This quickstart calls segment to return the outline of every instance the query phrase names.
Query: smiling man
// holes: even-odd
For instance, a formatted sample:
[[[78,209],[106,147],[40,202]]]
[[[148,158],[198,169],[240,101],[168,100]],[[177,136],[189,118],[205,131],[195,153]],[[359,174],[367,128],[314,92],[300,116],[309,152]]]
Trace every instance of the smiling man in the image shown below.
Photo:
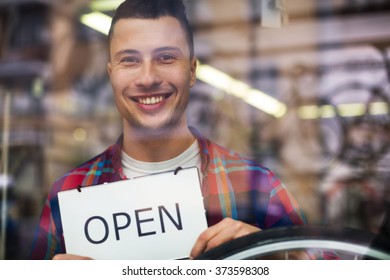
[[[206,250],[213,248],[227,241],[267,228],[300,224],[304,223],[301,212],[292,196],[270,170],[254,162],[224,148],[203,137],[194,129],[188,127],[186,113],[190,90],[196,80],[196,60],[194,53],[192,33],[186,17],[184,4],[179,0],[127,0],[119,6],[113,19],[109,35],[110,60],[107,66],[117,107],[123,119],[123,134],[115,144],[102,153],[66,174],[54,183],[44,206],[33,246],[31,257],[35,259],[76,259],[85,257],[66,254],[58,202],[58,192],[77,188],[77,186],[89,186],[174,170],[178,167],[197,167],[201,175],[201,188],[208,227],[195,242],[189,256],[193,259]]]
[[[188,104],[190,87],[194,85],[195,81],[196,60],[191,52],[179,21],[172,17],[165,16],[158,19],[120,19],[116,23],[110,37],[110,61],[108,65],[108,70],[112,84],[115,98],[118,109],[123,118],[124,140],[122,150],[128,155],[138,160],[149,162],[164,161],[179,155],[190,146],[196,140],[187,127],[185,111]]]

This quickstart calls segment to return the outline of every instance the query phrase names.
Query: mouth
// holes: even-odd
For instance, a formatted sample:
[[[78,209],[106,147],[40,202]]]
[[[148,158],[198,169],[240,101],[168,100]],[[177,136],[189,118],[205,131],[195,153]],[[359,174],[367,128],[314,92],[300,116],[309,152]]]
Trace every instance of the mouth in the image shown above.
[[[162,102],[170,96],[172,94],[167,94],[163,95],[156,95],[150,96],[134,97],[130,98],[134,101],[143,105],[153,105],[158,104]]]

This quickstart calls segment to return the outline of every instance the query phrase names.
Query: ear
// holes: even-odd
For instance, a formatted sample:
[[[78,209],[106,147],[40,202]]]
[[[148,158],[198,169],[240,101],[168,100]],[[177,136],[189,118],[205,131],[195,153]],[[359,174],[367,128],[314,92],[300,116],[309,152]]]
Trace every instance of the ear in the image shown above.
[[[110,77],[111,77],[112,66],[110,62],[108,62],[107,65],[107,71]]]
[[[194,57],[191,59],[190,72],[190,87],[193,87],[196,81],[196,73],[197,65],[197,61],[196,57]]]

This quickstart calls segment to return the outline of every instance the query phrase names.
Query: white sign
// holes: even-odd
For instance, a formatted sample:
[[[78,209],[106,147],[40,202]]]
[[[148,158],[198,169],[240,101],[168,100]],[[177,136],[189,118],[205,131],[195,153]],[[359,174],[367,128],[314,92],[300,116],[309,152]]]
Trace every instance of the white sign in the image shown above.
[[[91,257],[95,259],[176,259],[188,257],[193,246],[200,233],[207,228],[207,224],[201,191],[198,169],[194,167],[178,171],[176,175],[172,172],[164,173],[88,187],[60,192],[58,194],[65,244],[67,253]]]

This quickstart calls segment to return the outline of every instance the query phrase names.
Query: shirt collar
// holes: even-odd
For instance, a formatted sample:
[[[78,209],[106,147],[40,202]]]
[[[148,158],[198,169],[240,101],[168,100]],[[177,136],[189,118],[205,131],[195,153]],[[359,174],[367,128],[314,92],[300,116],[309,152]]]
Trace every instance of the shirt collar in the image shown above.
[[[201,172],[203,176],[206,176],[207,174],[208,169],[210,161],[210,157],[209,150],[210,141],[201,134],[197,129],[193,127],[189,127],[189,129],[193,135],[194,135],[197,140],[199,144],[201,157]]]
[[[118,139],[117,139],[116,143],[112,146],[111,153],[112,161],[114,170],[119,173],[121,178],[126,180],[126,176],[124,174],[121,161],[121,153],[123,142],[123,135],[122,133]]]
[[[197,129],[193,127],[189,127],[190,132],[194,135],[197,140],[199,144],[201,157],[201,172],[203,176],[207,175],[207,172],[210,160],[209,149],[209,140],[202,135]],[[116,142],[111,149],[111,153],[112,161],[115,172],[118,172],[123,179],[127,178],[124,174],[121,161],[121,153],[123,141],[123,135],[122,133]]]

